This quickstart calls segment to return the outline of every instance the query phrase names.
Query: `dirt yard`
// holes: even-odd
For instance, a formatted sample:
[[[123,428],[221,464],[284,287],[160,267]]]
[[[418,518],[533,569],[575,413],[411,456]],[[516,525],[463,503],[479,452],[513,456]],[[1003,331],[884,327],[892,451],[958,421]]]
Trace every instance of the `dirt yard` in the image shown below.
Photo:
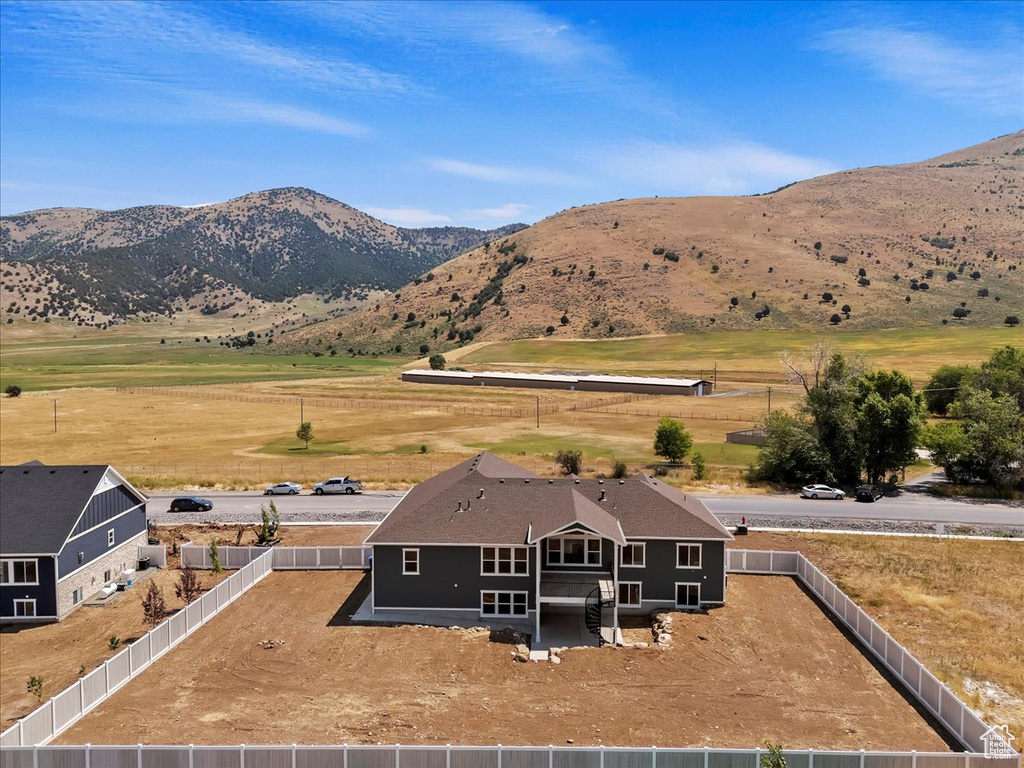
[[[946,750],[946,744],[832,624],[790,578],[732,577],[729,606],[703,615],[676,614],[673,649],[590,649],[565,652],[563,664],[512,662],[511,647],[483,630],[350,626],[346,619],[369,590],[364,575],[352,572],[280,572],[273,575],[60,737],[60,743],[422,743],[589,744],[691,746],[757,745],[770,738],[789,747]]]
[[[74,682],[76,678],[91,671],[146,632],[141,603],[149,580],[143,580],[127,592],[119,593],[114,601],[102,607],[81,606],[59,623],[27,627],[4,625],[0,631],[0,728],[5,729],[17,719],[35,709],[39,702],[25,687],[30,676],[40,676],[44,679],[43,701],[57,694]],[[157,571],[153,577],[163,592],[169,611],[173,613],[184,605],[174,594],[177,571]],[[201,571],[198,576],[206,590],[230,575],[227,571],[217,577],[208,571]],[[118,649],[110,649],[111,636],[119,637],[121,643]]]

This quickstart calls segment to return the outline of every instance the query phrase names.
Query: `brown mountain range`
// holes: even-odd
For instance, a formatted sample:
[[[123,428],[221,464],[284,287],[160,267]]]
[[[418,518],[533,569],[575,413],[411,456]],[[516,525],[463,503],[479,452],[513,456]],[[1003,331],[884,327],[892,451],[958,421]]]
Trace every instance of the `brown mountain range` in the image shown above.
[[[760,196],[635,199],[578,207],[554,215],[528,228],[475,249],[433,269],[370,308],[287,334],[292,347],[340,346],[369,353],[445,349],[474,337],[480,340],[545,336],[594,338],[714,329],[936,326],[944,322],[995,326],[1011,315],[1024,316],[1024,131],[922,162],[845,171],[805,181]]]

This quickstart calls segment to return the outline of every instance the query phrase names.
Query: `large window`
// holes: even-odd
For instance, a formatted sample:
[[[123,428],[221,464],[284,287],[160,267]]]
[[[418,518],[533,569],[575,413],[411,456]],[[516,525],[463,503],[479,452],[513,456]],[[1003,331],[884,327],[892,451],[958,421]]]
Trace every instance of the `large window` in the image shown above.
[[[482,559],[481,573],[487,575],[529,575],[528,551],[527,547],[481,547]]]
[[[21,585],[38,585],[38,567],[37,560],[2,560],[0,564],[0,584]]]
[[[546,539],[546,563],[550,565],[601,565],[601,557],[602,547],[600,538],[584,536],[562,536],[564,537]]]
[[[34,617],[37,615],[36,610],[36,599],[16,599],[13,601],[14,607],[14,615],[17,617]]]
[[[620,606],[627,607],[640,607],[642,600],[642,584],[639,582],[620,582],[618,600]]]
[[[420,571],[419,549],[403,549],[403,575],[419,575]]]
[[[621,550],[621,554],[620,565],[626,567],[645,567],[645,557],[646,543],[626,543]]]
[[[677,568],[698,569],[701,567],[701,544],[677,544]]]
[[[527,610],[528,592],[495,591],[482,591],[481,596],[481,616],[527,616]]]
[[[107,532],[107,546],[112,547],[115,542],[115,530],[110,528]]]
[[[700,602],[700,585],[689,583],[676,583],[676,608],[699,608]]]

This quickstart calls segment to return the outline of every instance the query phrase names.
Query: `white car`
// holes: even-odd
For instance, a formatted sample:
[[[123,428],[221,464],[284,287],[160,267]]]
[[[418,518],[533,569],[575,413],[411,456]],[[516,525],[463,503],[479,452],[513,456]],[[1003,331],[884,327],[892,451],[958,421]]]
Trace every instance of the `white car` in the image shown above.
[[[826,485],[818,484],[814,484],[805,487],[801,489],[801,495],[806,498],[815,499],[836,499],[841,500],[845,498],[845,493],[841,490]]]
[[[313,492],[317,495],[343,493],[348,494],[361,493],[363,489],[363,483],[357,480],[353,480],[346,476],[338,478],[332,478],[324,482],[315,484]]]
[[[302,488],[300,484],[292,482],[283,482],[272,485],[264,490],[264,495],[294,495],[299,493]]]

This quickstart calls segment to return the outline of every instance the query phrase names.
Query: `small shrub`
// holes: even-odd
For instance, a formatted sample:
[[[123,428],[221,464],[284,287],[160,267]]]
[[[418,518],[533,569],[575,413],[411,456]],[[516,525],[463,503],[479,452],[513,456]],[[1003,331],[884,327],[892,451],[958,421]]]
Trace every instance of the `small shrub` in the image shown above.
[[[820,241],[816,241],[813,246],[816,251],[820,251],[822,247],[822,243]]]
[[[695,452],[691,459],[693,470],[693,478],[696,480],[704,480],[706,476],[706,460],[701,452]]]
[[[446,359],[441,353],[435,353],[429,357],[429,365],[432,370],[444,370],[446,363]]]
[[[579,475],[581,472],[582,452],[578,450],[558,450],[555,455],[555,462],[559,465],[564,475]]]
[[[674,263],[679,261],[679,256],[676,252],[672,251],[668,251],[664,253],[664,258],[669,261],[674,262]]]
[[[625,462],[616,460],[613,465],[612,477],[615,479],[625,479],[628,475],[628,469]]]
[[[149,580],[146,594],[144,597],[142,603],[144,618],[145,622],[152,628],[160,624],[163,620],[167,613],[166,604],[162,591],[153,580]]]
[[[213,574],[219,574],[224,571],[220,560],[218,547],[219,543],[218,539],[215,537],[211,537],[210,542],[211,570]]]
[[[42,677],[32,675],[28,680],[26,686],[28,692],[36,696],[37,701],[41,701],[43,694],[44,681]]]
[[[843,264],[847,263],[848,257],[844,255],[830,255],[830,260],[836,263]]]
[[[22,391],[21,387],[17,385],[12,384],[5,387],[5,394],[9,397],[14,398],[19,397]]]
[[[565,314],[564,313],[560,319],[560,323],[563,327],[564,326],[568,325],[570,321],[567,315]]]
[[[830,318],[829,322],[834,325],[839,325],[842,319],[839,314],[833,314]]]
[[[1014,327],[1020,324],[1020,318],[1014,315],[1005,317],[1004,324],[1010,327]]]
[[[831,302],[833,299],[833,294],[829,292],[826,292],[822,293],[822,301],[825,302]]]
[[[190,565],[186,565],[181,569],[178,581],[175,586],[175,595],[187,605],[195,601],[201,593],[202,589],[196,569]],[[241,528],[238,533],[241,534]]]
[[[870,281],[868,278],[864,277],[860,277],[858,280],[858,284],[862,286],[863,287],[869,286],[870,285]]]
[[[732,297],[730,300],[730,305],[734,307],[738,306],[739,302],[739,301],[738,297]]]
[[[716,275],[719,271],[719,265],[717,264],[713,264],[711,268],[711,273]]]
[[[555,331],[556,330],[554,326],[549,325],[545,330],[546,335],[552,335]]]
[[[428,344],[424,343],[419,346],[419,351],[420,355],[426,355],[430,349]]]
[[[109,650],[114,651],[118,649],[122,641],[117,635],[109,637],[108,646]]]

